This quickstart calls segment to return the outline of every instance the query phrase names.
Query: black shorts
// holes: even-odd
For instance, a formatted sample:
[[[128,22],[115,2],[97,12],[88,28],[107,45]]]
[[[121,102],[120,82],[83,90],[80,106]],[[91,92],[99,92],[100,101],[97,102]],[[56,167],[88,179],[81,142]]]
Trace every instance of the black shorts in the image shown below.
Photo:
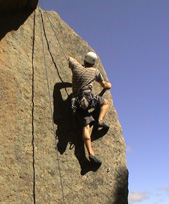
[[[95,122],[95,120],[91,112],[90,111],[89,112],[90,108],[99,108],[98,109],[104,104],[104,98],[100,96],[95,94],[92,92],[89,93],[85,93],[85,96],[90,103],[90,104],[94,102],[94,107],[93,106],[92,104],[91,106],[93,107],[89,107],[88,109],[84,110],[80,108],[77,109],[76,114],[77,112],[77,117],[82,126],[84,127],[88,125],[92,126]]]

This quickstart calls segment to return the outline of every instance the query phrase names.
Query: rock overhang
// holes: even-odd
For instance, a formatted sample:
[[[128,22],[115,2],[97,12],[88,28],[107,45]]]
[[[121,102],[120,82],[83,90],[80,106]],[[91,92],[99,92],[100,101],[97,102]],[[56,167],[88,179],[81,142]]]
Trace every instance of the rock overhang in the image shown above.
[[[29,10],[33,10],[37,7],[38,1],[39,0],[0,0],[0,13],[7,12],[11,12],[25,9],[27,10],[31,9]]]

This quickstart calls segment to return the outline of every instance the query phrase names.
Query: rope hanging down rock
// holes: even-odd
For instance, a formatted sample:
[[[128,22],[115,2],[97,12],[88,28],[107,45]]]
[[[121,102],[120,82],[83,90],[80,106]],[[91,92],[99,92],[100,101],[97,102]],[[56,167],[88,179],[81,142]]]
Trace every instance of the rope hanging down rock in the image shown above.
[[[35,69],[34,64],[34,56],[35,40],[35,25],[36,11],[34,11],[33,26],[33,30],[32,51],[32,153],[33,161],[32,165],[33,169],[33,198],[34,204],[36,204],[36,178],[35,174],[36,176],[35,167],[35,145],[34,140],[35,142],[34,127],[34,105],[35,107],[34,100],[34,94],[35,96],[34,87],[34,73]]]
[[[64,196],[63,185],[61,171],[61,167],[60,162],[59,155],[57,147],[56,137],[55,133],[54,124],[52,111],[51,98],[49,83],[48,74],[46,59],[45,55],[45,51],[43,39],[43,25],[42,14],[40,10],[39,8],[39,11],[40,15],[39,19],[41,30],[40,28],[41,34],[42,50],[43,50],[44,64],[46,73],[46,77],[48,90],[48,94],[49,100],[50,110],[52,122],[53,133],[55,138],[55,142],[57,157],[59,171],[60,181],[62,193],[62,200],[63,204],[65,204],[65,198]]]
[[[48,15],[48,11],[47,13],[43,0],[42,3],[42,4],[44,8],[45,12],[46,15],[50,24],[50,28],[51,27],[55,37],[58,42],[58,43],[61,48],[63,53],[66,60],[68,61],[68,57],[67,57],[62,45],[61,44],[59,38],[58,38],[56,33],[54,29],[54,27]],[[55,63],[54,59],[52,55],[52,52],[50,51],[49,42],[48,42],[46,33],[45,28],[44,21],[42,13],[41,14],[42,22],[44,33],[48,46],[49,51],[53,62],[55,67],[57,70],[58,75],[62,83],[64,83],[63,79],[62,78],[59,73],[59,71],[57,67],[59,66],[56,65],[56,61]],[[68,97],[69,95],[66,87],[64,88],[67,95]]]
[[[45,11],[46,17],[47,15],[48,21],[49,21],[54,34],[56,39],[57,39],[58,42],[61,48],[66,60],[68,61],[68,58],[64,50],[62,45],[61,44],[59,39],[54,29],[53,24],[52,24],[48,14],[43,0],[41,0],[41,2]]]

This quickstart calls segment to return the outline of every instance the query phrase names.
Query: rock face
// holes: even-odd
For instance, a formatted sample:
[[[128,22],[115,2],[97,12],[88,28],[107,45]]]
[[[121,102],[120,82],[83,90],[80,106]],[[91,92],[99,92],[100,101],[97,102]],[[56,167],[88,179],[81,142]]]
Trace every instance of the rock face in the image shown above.
[[[110,92],[110,90],[103,94],[110,102],[110,109],[104,121],[111,127],[106,135],[105,132],[93,130],[92,137],[94,150],[103,163],[100,168],[93,167],[89,163],[81,137],[81,129],[77,124],[70,111],[71,79],[71,72],[61,47],[62,46],[67,56],[73,56],[82,63],[85,55],[88,51],[92,51],[91,47],[80,37],[54,12],[47,12],[53,26],[56,36],[53,32],[45,12],[37,9],[33,13],[21,11],[10,14],[3,14],[0,18],[0,39],[0,154],[0,203],[5,204],[9,203],[16,204],[20,203],[29,204],[33,203],[42,204],[59,204],[63,203],[70,204],[86,204],[90,203],[103,204],[127,204],[128,188],[128,173],[126,165],[125,148],[125,142],[122,135],[122,131]],[[96,65],[107,81],[106,74],[100,60],[99,59]],[[96,93],[100,93],[101,89],[96,83],[93,88]],[[41,16],[44,20],[42,25]],[[57,42],[56,35],[59,40]],[[45,54],[44,59],[43,50]]]
[[[5,12],[16,11],[22,9],[35,9],[38,3],[38,0],[0,0],[0,12]]]

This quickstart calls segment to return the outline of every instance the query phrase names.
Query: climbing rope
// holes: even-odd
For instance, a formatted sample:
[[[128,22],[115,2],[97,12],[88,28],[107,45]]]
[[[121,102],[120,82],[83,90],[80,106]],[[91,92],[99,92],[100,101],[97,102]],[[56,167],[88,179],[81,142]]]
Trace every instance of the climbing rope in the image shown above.
[[[33,26],[33,30],[32,47],[32,148],[33,164],[32,163],[33,171],[33,198],[34,204],[36,204],[36,178],[35,174],[36,176],[35,167],[35,146],[34,142],[35,138],[34,133],[34,67],[35,69],[34,64],[34,54],[35,38],[35,25],[36,11],[34,11]]]
[[[42,14],[39,8],[40,17],[39,15],[39,19],[41,30],[40,28],[41,32],[41,37],[42,47],[44,60],[44,64],[46,73],[46,77],[48,92],[49,101],[50,107],[50,111],[52,122],[53,133],[55,138],[56,151],[57,155],[58,166],[60,179],[61,188],[62,194],[62,198],[63,204],[65,203],[65,199],[64,195],[63,184],[62,179],[61,168],[59,156],[57,145],[55,132],[54,125],[52,110],[51,99],[50,88],[49,86],[48,73],[46,59],[45,55],[45,51],[43,39],[43,27]]]
[[[62,83],[64,83],[64,81],[63,81],[61,76],[60,75],[58,68],[57,67],[59,66],[57,66],[53,56],[52,57],[52,52],[50,50],[49,42],[48,42],[46,33],[44,23],[43,16],[41,13],[42,23],[42,24],[44,32],[45,37],[47,42],[48,48],[50,54],[54,65],[57,71],[57,73]],[[51,27],[56,39],[57,39],[58,42],[61,48],[63,53],[66,60],[68,61],[68,59],[64,50],[60,42],[59,38],[58,38],[56,33],[54,29],[54,27],[50,19],[47,11],[46,10],[43,0],[42,0],[42,4],[44,8],[46,16],[47,16],[49,22]],[[64,88],[67,95],[68,97],[69,95],[66,87]]]
[[[66,60],[68,61],[68,58],[60,42],[59,38],[58,38],[53,26],[53,24],[52,24],[48,14],[43,0],[41,0],[41,2],[43,6],[44,10],[49,22],[50,22],[51,27],[56,38],[61,48]]]

